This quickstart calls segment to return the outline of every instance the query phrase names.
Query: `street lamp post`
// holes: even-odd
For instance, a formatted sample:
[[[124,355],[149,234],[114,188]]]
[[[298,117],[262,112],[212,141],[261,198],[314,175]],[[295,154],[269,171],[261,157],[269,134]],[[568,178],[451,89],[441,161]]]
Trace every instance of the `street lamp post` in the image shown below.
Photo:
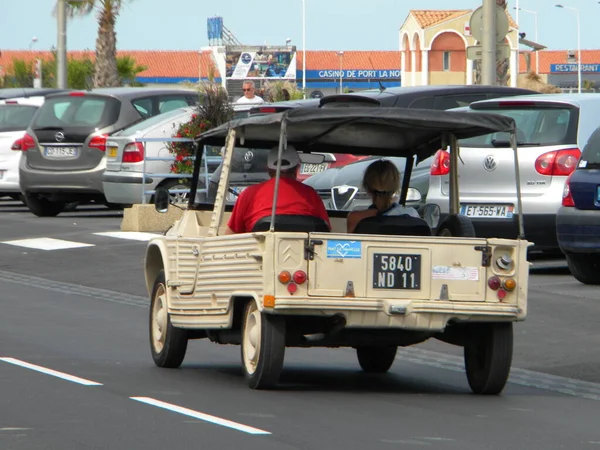
[[[303,98],[306,98],[306,0],[302,0],[302,45],[303,59],[302,66],[303,64],[302,75],[302,82]]]
[[[339,57],[340,61],[339,83],[340,94],[343,93],[343,59],[344,51],[339,51],[336,53]]]
[[[520,8],[515,7],[518,13],[519,10],[523,12],[529,13],[534,15],[534,26],[535,42],[538,43],[538,29],[537,12],[531,10]],[[539,74],[539,55],[538,50],[535,50],[536,60],[536,74]]]
[[[581,94],[581,88],[582,84],[581,75],[581,43],[580,22],[580,18],[579,9],[573,7],[565,6],[561,4],[557,4],[556,7],[570,10],[576,12],[577,24],[577,37],[578,59],[578,66],[577,70],[578,80],[578,93]]]
[[[57,88],[67,88],[67,68],[66,45],[66,0],[57,0],[57,28],[58,32],[57,39]]]

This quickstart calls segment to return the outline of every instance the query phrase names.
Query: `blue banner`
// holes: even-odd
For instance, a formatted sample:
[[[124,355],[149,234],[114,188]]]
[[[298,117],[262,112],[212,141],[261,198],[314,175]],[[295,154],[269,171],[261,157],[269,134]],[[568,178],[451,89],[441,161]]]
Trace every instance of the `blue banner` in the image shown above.
[[[306,70],[306,79],[340,79],[340,73],[343,79],[354,79],[361,80],[372,79],[376,80],[383,79],[400,79],[402,70],[398,69],[375,70],[369,69],[349,69],[341,70]],[[302,69],[297,72],[297,76],[300,80],[302,77]]]
[[[570,63],[568,64],[551,64],[550,69],[551,73],[578,73],[578,63]],[[600,64],[581,64],[581,72],[590,73],[600,73]]]

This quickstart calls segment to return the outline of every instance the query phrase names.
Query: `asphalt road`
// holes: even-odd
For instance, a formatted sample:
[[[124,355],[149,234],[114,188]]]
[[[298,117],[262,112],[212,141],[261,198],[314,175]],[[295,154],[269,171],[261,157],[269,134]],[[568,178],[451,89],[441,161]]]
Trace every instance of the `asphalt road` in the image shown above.
[[[177,370],[159,369],[152,364],[147,336],[148,300],[143,280],[142,261],[147,235],[125,240],[118,232],[121,213],[87,207],[49,219],[36,218],[15,202],[0,202],[0,449],[147,449],[182,448],[297,449],[364,449],[415,448],[458,449],[583,449],[600,447],[600,363],[597,319],[600,313],[600,288],[578,284],[568,273],[563,262],[539,263],[531,270],[529,319],[515,326],[515,355],[510,381],[501,397],[480,397],[469,394],[460,349],[435,341],[401,350],[390,373],[378,377],[361,373],[354,352],[348,349],[288,349],[280,388],[274,391],[252,391],[246,387],[240,367],[239,347],[192,341],[184,364]]]

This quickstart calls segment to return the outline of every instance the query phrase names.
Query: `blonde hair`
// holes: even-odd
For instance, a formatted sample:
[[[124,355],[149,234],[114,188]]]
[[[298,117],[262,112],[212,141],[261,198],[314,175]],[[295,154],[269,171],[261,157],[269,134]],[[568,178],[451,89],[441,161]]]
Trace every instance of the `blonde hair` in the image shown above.
[[[380,159],[370,164],[365,171],[363,178],[363,186],[367,193],[372,197],[373,203],[378,211],[382,211],[388,208],[392,205],[394,197],[398,193],[400,186],[400,174],[396,166],[389,160]]]

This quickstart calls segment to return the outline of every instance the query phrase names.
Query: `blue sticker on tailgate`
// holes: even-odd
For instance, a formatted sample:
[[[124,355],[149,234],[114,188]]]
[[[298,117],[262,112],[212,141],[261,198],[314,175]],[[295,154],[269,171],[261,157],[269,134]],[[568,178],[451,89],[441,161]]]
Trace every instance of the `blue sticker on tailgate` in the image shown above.
[[[333,240],[327,240],[327,258],[362,258],[361,242],[359,241]]]

